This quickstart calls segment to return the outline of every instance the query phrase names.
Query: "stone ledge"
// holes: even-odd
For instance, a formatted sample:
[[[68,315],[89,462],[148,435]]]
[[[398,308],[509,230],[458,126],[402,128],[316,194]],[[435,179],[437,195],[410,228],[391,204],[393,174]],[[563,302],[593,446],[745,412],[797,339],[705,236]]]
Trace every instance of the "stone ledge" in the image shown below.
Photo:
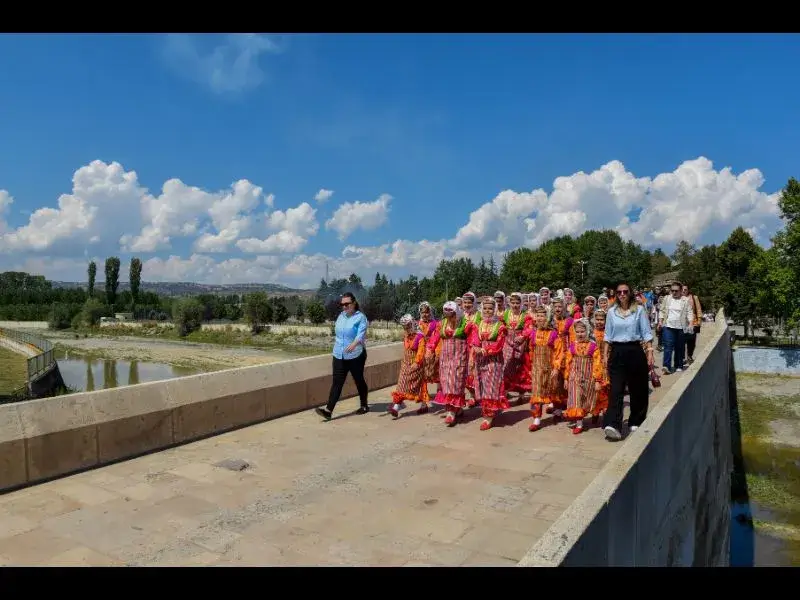
[[[117,388],[0,405],[0,492],[158,450],[322,405],[326,402],[331,380],[331,356],[324,355],[184,377]],[[371,390],[396,384],[398,378],[402,343],[369,347],[365,375]],[[342,398],[357,395],[352,379],[348,378]]]
[[[720,310],[714,324],[705,325],[714,332],[706,345],[698,351],[691,370],[682,374],[658,405],[652,409],[642,427],[632,436],[620,444],[620,448],[585,490],[563,513],[518,563],[519,567],[590,566],[656,566],[719,563],[719,557],[697,557],[694,550],[704,546],[695,540],[695,513],[701,505],[712,499],[698,495],[698,466],[717,464],[720,485],[724,487],[730,476],[729,446],[712,449],[713,443],[705,444],[708,438],[715,438],[719,426],[714,422],[728,418],[727,382],[731,348],[725,315]],[[724,521],[729,506],[726,500],[723,507],[714,507]]]

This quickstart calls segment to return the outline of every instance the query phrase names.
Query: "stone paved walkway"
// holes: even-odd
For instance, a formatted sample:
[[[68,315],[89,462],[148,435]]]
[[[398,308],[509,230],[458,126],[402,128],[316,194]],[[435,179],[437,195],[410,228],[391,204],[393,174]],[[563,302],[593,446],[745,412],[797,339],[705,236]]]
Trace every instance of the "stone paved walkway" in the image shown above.
[[[469,422],[446,429],[440,414],[416,415],[411,409],[396,422],[384,413],[390,389],[372,393],[373,413],[353,415],[357,400],[342,401],[333,421],[326,423],[309,411],[0,496],[0,565],[409,565],[514,565],[591,480],[619,446],[605,441],[599,428],[575,437],[565,425],[548,426],[535,433],[528,433],[528,406],[517,406],[499,418],[495,428],[481,433],[479,409]],[[241,472],[216,464],[243,459],[250,465]],[[663,378],[664,386],[650,397],[655,404],[678,375]]]

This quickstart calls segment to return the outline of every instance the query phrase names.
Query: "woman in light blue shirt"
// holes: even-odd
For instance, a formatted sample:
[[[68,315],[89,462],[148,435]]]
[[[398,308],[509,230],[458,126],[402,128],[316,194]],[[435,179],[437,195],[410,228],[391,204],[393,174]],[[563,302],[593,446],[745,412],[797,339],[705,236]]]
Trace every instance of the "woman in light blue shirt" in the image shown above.
[[[320,407],[315,409],[318,414],[326,420],[330,420],[334,409],[340,398],[348,373],[352,375],[359,395],[360,407],[356,414],[363,414],[369,411],[368,400],[368,387],[364,377],[364,371],[367,353],[365,344],[368,322],[353,294],[348,292],[343,295],[340,301],[340,306],[342,310],[335,323],[335,338],[332,355],[333,371],[328,403],[324,409]]]
[[[623,401],[626,386],[630,394],[630,412],[628,423],[631,432],[635,431],[646,418],[649,402],[649,373],[653,363],[652,332],[648,315],[646,309],[633,300],[630,286],[624,282],[617,285],[615,293],[617,301],[609,308],[606,321],[603,354],[603,361],[610,380],[610,388],[609,406],[604,419],[604,429],[607,440],[616,441],[622,439]]]

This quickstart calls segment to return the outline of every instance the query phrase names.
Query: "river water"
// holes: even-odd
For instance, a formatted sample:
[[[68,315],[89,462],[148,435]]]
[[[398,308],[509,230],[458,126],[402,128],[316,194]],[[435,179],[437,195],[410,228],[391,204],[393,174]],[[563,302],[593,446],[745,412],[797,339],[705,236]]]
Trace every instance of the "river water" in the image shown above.
[[[57,361],[65,384],[70,388],[76,391],[93,391],[168,379],[188,375],[195,374],[196,370],[184,368],[162,363],[138,361],[74,358],[64,358]]]

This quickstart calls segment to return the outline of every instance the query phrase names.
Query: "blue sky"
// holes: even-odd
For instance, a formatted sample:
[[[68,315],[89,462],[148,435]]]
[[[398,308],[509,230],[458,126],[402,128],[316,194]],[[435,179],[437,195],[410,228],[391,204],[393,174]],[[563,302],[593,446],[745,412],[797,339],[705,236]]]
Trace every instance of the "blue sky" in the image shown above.
[[[800,136],[797,81],[789,75],[800,62],[800,37],[785,35],[604,35],[587,35],[49,36],[0,36],[0,80],[4,81],[0,124],[0,269],[21,268],[56,278],[83,279],[87,259],[137,255],[145,261],[144,278],[217,282],[271,281],[303,286],[317,282],[327,259],[333,272],[427,274],[442,257],[489,254],[596,227],[613,227],[637,242],[669,249],[682,237],[697,243],[722,241],[734,226],[745,225],[765,245],[778,225],[774,195],[796,171],[796,141]],[[240,179],[252,187],[240,192],[250,200],[218,204]],[[323,204],[313,199],[321,188],[335,192]],[[197,246],[201,235],[217,236],[215,244]],[[162,193],[165,181],[180,180]],[[624,219],[642,212],[638,223]],[[306,204],[300,211],[275,214]]]

